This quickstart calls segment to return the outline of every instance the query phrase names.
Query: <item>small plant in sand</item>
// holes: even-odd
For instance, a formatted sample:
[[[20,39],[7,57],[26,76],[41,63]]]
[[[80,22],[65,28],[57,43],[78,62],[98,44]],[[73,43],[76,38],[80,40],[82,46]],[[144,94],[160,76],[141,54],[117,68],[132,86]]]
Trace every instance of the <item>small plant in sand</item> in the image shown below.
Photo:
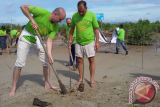
[[[137,107],[139,106],[135,106],[134,104],[129,104],[129,107]]]

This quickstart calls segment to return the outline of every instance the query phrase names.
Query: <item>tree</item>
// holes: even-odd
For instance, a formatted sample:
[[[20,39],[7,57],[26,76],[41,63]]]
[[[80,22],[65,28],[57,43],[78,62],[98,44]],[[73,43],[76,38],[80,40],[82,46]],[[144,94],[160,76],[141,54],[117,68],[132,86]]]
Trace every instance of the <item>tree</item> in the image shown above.
[[[140,45],[143,44],[149,44],[154,42],[153,38],[152,37],[152,36],[154,33],[150,26],[150,22],[148,20],[144,20],[144,21],[140,19],[137,24],[133,27],[132,28],[132,29],[128,38],[128,42],[132,44]]]

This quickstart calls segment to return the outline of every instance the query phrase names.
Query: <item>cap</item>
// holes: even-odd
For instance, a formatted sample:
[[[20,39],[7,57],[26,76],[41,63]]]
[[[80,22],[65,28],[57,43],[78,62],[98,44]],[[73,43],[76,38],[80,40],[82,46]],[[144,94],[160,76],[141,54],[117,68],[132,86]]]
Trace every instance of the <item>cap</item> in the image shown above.
[[[5,26],[2,26],[1,29],[5,29]]]
[[[122,25],[121,23],[119,27],[123,27],[123,23]]]

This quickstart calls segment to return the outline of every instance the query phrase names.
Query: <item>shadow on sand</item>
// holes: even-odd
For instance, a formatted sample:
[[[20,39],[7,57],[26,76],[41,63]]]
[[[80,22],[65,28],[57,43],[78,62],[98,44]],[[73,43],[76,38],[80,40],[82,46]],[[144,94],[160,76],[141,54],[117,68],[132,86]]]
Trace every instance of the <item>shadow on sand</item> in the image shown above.
[[[79,74],[78,70],[76,71],[72,71],[72,69],[70,74],[69,70],[57,70],[58,75],[59,74],[62,74],[63,76],[68,77],[69,80],[70,76],[71,73],[71,79],[73,79],[77,81],[79,80]],[[90,82],[86,79],[84,77],[85,81],[86,82],[89,84]]]
[[[38,74],[28,74],[26,75],[20,75],[19,79],[17,83],[17,89],[21,86],[23,85],[24,81],[28,80],[38,84],[44,87],[45,86],[43,78],[45,76]]]
[[[140,77],[144,76],[142,77],[148,77],[153,79],[151,80],[160,80],[160,76],[151,75],[147,74],[139,73],[130,73],[131,77],[136,78]]]
[[[57,62],[65,66],[66,66],[66,64],[70,63],[67,61],[54,59],[54,62]]]

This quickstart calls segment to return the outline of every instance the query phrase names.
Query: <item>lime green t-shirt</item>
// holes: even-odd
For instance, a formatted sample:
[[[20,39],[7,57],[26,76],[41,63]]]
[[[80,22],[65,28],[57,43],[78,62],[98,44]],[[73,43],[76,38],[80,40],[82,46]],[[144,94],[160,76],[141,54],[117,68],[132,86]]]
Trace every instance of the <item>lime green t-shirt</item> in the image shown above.
[[[89,11],[87,11],[87,13],[83,16],[81,16],[78,12],[74,13],[73,18],[72,16],[71,26],[76,26],[76,42],[81,45],[85,45],[89,44],[95,40],[94,32],[94,28],[98,28],[99,27],[95,14]]]
[[[0,35],[6,35],[6,30],[2,31],[4,30],[0,30]]]
[[[18,37],[18,36],[20,32],[19,32],[16,30],[11,30],[10,33],[11,39],[13,39],[13,37]]]
[[[35,21],[38,25],[38,29],[39,33],[41,36],[42,37],[48,35],[49,37],[49,38],[53,39],[55,36],[57,32],[59,27],[58,23],[51,23],[49,19],[49,17],[51,13],[49,11],[39,7],[30,6],[29,8],[29,12],[34,15],[33,16],[33,17]],[[25,28],[28,32],[34,35],[37,35],[32,26],[32,22],[30,21],[26,24]],[[22,36],[30,42],[35,43],[36,43],[36,39],[34,37],[25,35],[26,36]]]
[[[67,38],[68,39],[69,39],[70,33],[71,26],[70,28],[67,24],[67,22],[64,27],[65,27]],[[73,34],[74,40],[72,44],[75,44],[76,42],[76,27]]]
[[[124,41],[125,31],[124,29],[120,29],[119,28],[118,35],[117,39],[121,39],[119,40]]]

